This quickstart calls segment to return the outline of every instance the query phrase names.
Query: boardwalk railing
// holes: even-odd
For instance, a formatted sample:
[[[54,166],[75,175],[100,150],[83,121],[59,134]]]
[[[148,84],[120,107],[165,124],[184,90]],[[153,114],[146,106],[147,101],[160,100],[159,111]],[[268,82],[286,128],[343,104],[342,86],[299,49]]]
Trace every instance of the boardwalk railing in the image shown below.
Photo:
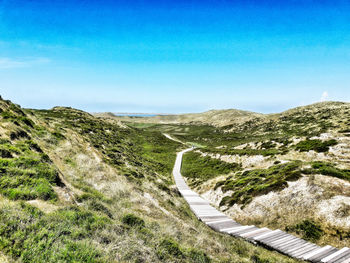
[[[228,234],[233,236],[242,238],[253,243],[262,245],[294,258],[317,263],[350,263],[350,249],[346,247],[340,250],[331,246],[327,246],[321,247],[280,230],[273,230],[266,228],[260,228],[253,225],[245,226],[238,223],[213,207],[206,201],[188,187],[180,172],[183,154],[194,149],[192,148],[181,151],[177,155],[173,171],[173,175],[178,189],[181,194],[188,203],[190,208],[197,217],[197,218],[216,231]]]

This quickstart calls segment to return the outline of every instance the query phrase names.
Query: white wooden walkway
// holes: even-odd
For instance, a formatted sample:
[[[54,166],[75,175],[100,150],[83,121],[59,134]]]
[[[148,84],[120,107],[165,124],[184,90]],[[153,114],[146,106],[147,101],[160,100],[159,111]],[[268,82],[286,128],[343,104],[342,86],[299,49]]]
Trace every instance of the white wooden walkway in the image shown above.
[[[273,230],[266,228],[259,228],[253,225],[245,226],[238,223],[213,207],[206,201],[188,187],[180,172],[183,153],[193,150],[191,148],[178,153],[174,167],[173,174],[177,187],[181,194],[188,203],[191,209],[197,217],[197,218],[216,231],[229,234],[233,236],[242,238],[252,243],[259,244],[294,258],[312,262],[327,263],[350,263],[350,249],[346,247],[340,250],[331,246],[327,246],[321,247],[280,230]]]

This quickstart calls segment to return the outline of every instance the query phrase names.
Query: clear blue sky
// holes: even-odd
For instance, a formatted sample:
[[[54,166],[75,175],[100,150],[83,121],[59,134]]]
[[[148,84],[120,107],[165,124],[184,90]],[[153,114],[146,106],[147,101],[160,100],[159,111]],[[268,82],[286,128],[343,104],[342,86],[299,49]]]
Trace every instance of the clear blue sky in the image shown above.
[[[315,1],[309,0],[297,1],[230,1],[212,0],[142,1],[46,0],[0,0],[0,92],[2,96],[26,107],[39,108],[48,108],[58,105],[71,106],[89,111],[138,112],[197,112],[215,108],[237,108],[261,112],[276,112],[292,107],[324,100],[350,101],[350,1]]]

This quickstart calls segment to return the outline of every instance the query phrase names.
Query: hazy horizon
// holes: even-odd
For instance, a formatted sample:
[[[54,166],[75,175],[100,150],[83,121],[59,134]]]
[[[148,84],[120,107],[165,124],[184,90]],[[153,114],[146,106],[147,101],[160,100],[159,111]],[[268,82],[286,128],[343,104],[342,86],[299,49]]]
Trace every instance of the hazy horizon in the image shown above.
[[[42,110],[51,109],[55,107],[69,107],[85,111],[92,114],[107,113],[111,113],[117,115],[119,114],[122,115],[171,115],[186,114],[201,113],[210,111],[215,110],[239,110],[258,113],[265,114],[271,114],[278,113],[298,107],[306,106],[322,102],[333,102],[350,103],[350,102],[344,101],[339,101],[323,100],[314,102],[307,104],[298,105],[283,109],[279,111],[271,112],[263,112],[253,111],[241,108],[215,108],[206,109],[202,111],[182,112],[158,112],[124,111],[91,111],[83,109],[84,108],[79,108],[68,105],[55,105],[51,107],[42,108],[34,107],[26,107],[17,102],[10,99],[11,98],[6,98],[1,95],[3,94],[0,94],[4,100],[10,100],[14,103],[19,105],[24,108]]]
[[[69,106],[91,112],[183,113],[232,108],[264,113],[280,112],[287,109],[326,100],[350,102],[350,3],[346,1],[222,1],[82,1],[15,1],[1,0],[0,8],[0,95],[28,108],[51,108],[56,105]]]

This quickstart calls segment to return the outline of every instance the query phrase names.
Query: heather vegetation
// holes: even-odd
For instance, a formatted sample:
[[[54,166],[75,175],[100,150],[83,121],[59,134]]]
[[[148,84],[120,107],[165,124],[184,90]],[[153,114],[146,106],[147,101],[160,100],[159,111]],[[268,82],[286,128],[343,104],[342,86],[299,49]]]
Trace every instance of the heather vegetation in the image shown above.
[[[302,152],[306,152],[312,150],[316,151],[317,152],[326,152],[328,151],[330,146],[332,146],[337,145],[337,141],[334,139],[323,141],[316,139],[310,140],[312,139],[308,139],[300,142],[296,145],[296,149]]]
[[[202,182],[220,175],[224,175],[235,171],[240,170],[240,165],[236,163],[230,163],[224,162],[220,160],[212,158],[208,156],[202,157],[200,153],[194,152],[189,152],[184,155],[182,167],[181,171],[182,175],[190,179],[190,185],[195,186]]]
[[[26,117],[23,111],[11,103],[7,110],[0,113],[3,117],[2,122],[13,127],[9,132],[8,137],[0,139],[0,169],[1,173],[0,182],[0,193],[8,198],[12,200],[27,200],[38,199],[55,201],[57,196],[52,187],[62,184],[57,171],[49,158],[42,150],[38,144],[31,139],[29,133],[34,131],[34,123]]]
[[[311,168],[307,168],[303,170],[303,173],[308,174],[320,174],[335,177],[342,179],[344,179],[350,181],[350,170],[348,169],[341,169],[337,168],[334,164],[320,161],[316,161],[311,163]]]
[[[286,227],[286,231],[290,231],[295,232],[303,237],[305,240],[314,241],[314,242],[320,239],[324,233],[324,232],[321,227],[321,226],[311,220],[303,220],[303,221],[293,226]]]
[[[0,101],[0,172],[0,260],[4,255],[11,260],[18,262],[257,262],[257,260],[269,262],[296,262],[291,259],[227,236],[214,232],[196,219],[185,202],[173,188],[171,173],[177,151],[186,146],[166,138],[158,127],[137,127],[121,125],[117,122],[98,119],[87,113],[75,109],[58,107],[51,110],[24,110],[8,101]],[[217,168],[225,174],[228,168],[222,169],[219,163]],[[95,169],[91,174],[87,169]]]
[[[300,170],[301,164],[300,160],[286,163],[274,165],[267,169],[259,169],[249,170],[242,172],[238,172],[234,175],[230,176],[226,180],[218,182],[215,187],[216,188],[221,186],[224,192],[231,190],[233,194],[229,196],[226,196],[221,200],[220,205],[226,205],[241,204],[245,205],[252,201],[253,196],[265,194],[271,191],[277,191],[287,187],[287,181],[296,180],[302,175]]]

